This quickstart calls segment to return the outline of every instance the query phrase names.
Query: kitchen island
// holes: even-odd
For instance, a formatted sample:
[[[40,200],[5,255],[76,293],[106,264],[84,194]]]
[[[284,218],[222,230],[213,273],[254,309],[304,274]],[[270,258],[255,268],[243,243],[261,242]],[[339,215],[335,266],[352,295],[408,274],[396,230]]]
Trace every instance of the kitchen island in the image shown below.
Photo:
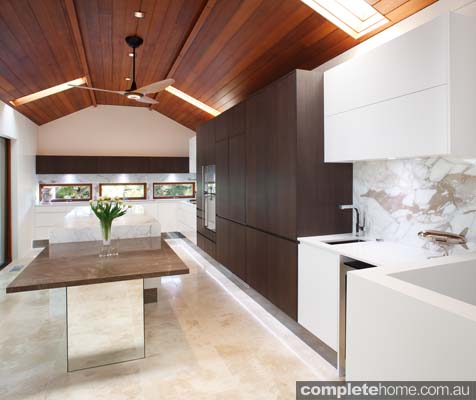
[[[145,358],[144,317],[144,279],[189,273],[189,269],[164,240],[158,236],[149,238],[121,239],[115,243],[119,252],[118,256],[100,258],[98,254],[102,245],[101,241],[53,244],[44,249],[6,289],[6,293],[13,293],[66,287],[67,363],[67,370],[72,371],[141,358]]]
[[[300,286],[299,322],[335,349],[338,354],[339,372],[349,380],[361,381],[366,380],[473,380],[476,374],[476,252],[463,250],[462,254],[440,256],[432,251],[396,242],[380,241],[366,237],[356,237],[351,234],[334,235],[300,238],[299,282]],[[356,262],[365,263],[363,269],[348,268]]]

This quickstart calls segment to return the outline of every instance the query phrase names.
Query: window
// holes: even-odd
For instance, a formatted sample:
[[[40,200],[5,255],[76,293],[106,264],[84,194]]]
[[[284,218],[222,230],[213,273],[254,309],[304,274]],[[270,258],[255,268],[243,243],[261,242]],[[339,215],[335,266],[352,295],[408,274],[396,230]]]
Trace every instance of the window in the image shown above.
[[[161,183],[153,183],[153,195],[154,199],[169,198],[195,198],[195,182],[163,182]]]
[[[99,196],[119,197],[125,199],[146,199],[146,183],[109,183],[105,184],[99,184]]]
[[[39,190],[40,194],[40,201],[45,202],[50,201],[54,202],[71,201],[86,201],[91,200],[92,196],[92,184],[40,184]]]

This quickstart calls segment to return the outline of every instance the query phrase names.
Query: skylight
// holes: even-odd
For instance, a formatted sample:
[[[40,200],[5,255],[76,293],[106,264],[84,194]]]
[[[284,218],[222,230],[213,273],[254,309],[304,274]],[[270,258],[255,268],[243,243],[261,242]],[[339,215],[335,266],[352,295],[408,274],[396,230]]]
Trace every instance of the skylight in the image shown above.
[[[357,39],[366,34],[389,22],[389,20],[364,0],[300,0],[304,3],[320,14],[331,22],[354,38]]]
[[[16,107],[26,103],[34,101],[72,88],[73,87],[69,85],[84,85],[87,81],[86,77],[82,77],[77,79],[64,83],[39,91],[29,95],[24,96],[20,98],[10,101],[10,105],[11,104]]]

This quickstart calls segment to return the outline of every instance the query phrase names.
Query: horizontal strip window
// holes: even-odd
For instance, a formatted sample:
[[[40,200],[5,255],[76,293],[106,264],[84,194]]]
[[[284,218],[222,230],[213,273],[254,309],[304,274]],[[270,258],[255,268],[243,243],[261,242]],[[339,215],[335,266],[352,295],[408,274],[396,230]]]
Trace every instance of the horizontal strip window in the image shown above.
[[[153,184],[153,198],[156,199],[179,198],[195,198],[195,182],[161,182]]]
[[[147,189],[147,183],[107,183],[102,184],[102,182],[99,186],[99,194],[101,197],[105,196],[112,197],[118,197],[122,199],[137,200],[141,200],[146,199]]]
[[[51,202],[84,201],[88,201],[92,199],[92,184],[39,184],[39,190],[40,200],[42,203]]]

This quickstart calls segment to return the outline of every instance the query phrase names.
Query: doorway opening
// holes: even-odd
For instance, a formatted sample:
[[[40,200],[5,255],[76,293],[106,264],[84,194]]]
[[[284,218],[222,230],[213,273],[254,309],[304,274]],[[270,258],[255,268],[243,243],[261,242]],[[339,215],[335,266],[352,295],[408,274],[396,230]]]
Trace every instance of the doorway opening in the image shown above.
[[[4,138],[0,138],[0,269],[6,266],[12,261],[12,221],[11,200],[11,140]]]

